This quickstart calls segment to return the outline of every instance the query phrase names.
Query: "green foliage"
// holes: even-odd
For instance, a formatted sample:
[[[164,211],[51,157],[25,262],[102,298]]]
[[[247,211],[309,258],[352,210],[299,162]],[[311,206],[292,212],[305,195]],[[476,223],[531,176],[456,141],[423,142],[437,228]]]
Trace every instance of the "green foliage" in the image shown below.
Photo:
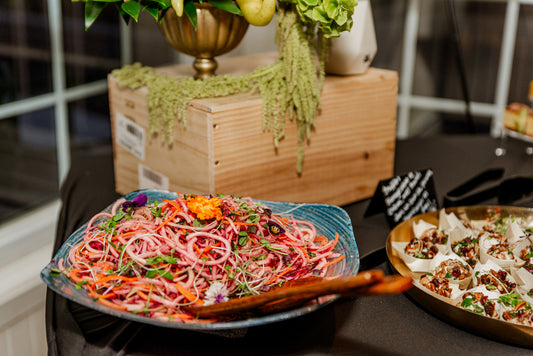
[[[352,17],[357,0],[279,0],[278,7],[295,4],[301,21],[306,25],[317,26],[326,38],[337,37],[341,32],[350,30],[353,24]],[[86,30],[93,24],[106,7],[111,6],[115,7],[127,25],[131,19],[137,21],[143,10],[147,12],[158,22],[162,16],[172,5],[171,0],[70,0],[74,2],[83,2],[85,6],[85,26]],[[242,16],[242,12],[233,0],[182,0],[184,11],[196,28],[196,12],[194,4],[204,2],[231,13]]]
[[[263,99],[263,130],[272,132],[275,147],[284,136],[286,118],[296,121],[298,128],[298,147],[297,172],[301,172],[303,167],[304,146],[311,133],[320,105],[320,95],[324,78],[324,69],[327,50],[326,40],[321,34],[315,35],[315,27],[305,26],[298,18],[298,14],[293,5],[285,4],[279,8],[276,16],[277,24],[277,42],[279,46],[279,58],[274,64],[260,67],[248,74],[241,76],[224,75],[211,77],[204,80],[195,80],[191,78],[178,78],[157,74],[153,68],[140,66],[140,64],[128,65],[112,72],[119,85],[134,89],[144,86],[148,87],[149,129],[150,138],[160,133],[164,142],[172,144],[173,125],[176,121],[186,125],[186,112],[189,102],[194,99],[225,96],[245,92],[259,92]],[[319,68],[314,64],[318,52]]]
[[[83,2],[85,5],[85,30],[89,29],[106,7],[110,6],[115,7],[127,25],[132,18],[136,23],[143,10],[149,13],[156,21],[160,20],[165,11],[172,7],[171,0],[71,0],[74,2]],[[231,0],[184,0],[184,12],[195,25],[196,23],[196,14],[194,2],[205,2],[223,10],[239,15],[242,15],[236,4]]]
[[[353,24],[352,16],[354,12],[354,8],[357,4],[357,0],[326,0],[322,1],[316,0],[296,0],[297,10],[303,22],[307,23],[316,24],[323,33],[325,38],[338,37],[342,31],[350,31]]]

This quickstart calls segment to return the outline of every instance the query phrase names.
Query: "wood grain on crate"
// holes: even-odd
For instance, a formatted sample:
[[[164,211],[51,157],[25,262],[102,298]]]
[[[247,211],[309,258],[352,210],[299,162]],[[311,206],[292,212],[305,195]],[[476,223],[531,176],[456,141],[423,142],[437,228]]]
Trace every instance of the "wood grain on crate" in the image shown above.
[[[296,173],[297,145],[296,123],[287,120],[285,137],[275,150],[271,132],[262,131],[262,100],[258,94],[242,94],[218,98],[194,100],[188,108],[187,128],[177,123],[174,129],[174,146],[170,149],[162,144],[157,137],[146,144],[146,159],[144,163],[115,143],[115,173],[117,191],[124,193],[138,189],[137,166],[141,163],[170,178],[170,189],[190,193],[221,193],[247,195],[260,199],[302,202],[318,202],[342,205],[372,196],[379,180],[393,175],[396,121],[397,73],[393,71],[370,68],[366,74],[346,77],[327,76],[322,94],[322,107],[309,141],[305,145],[303,172],[300,176]],[[147,124],[146,87],[135,91],[118,87],[111,76],[109,82],[112,121],[117,111],[147,129]],[[253,57],[225,59],[220,68],[253,68]],[[166,73],[179,75],[189,67],[177,66],[159,69]],[[263,56],[259,58],[264,62],[273,59]]]

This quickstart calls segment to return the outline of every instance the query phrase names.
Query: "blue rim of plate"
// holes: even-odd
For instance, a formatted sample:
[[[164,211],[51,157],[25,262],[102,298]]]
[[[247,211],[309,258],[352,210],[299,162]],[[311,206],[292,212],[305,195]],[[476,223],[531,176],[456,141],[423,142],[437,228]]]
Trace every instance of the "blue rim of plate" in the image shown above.
[[[66,262],[70,247],[81,241],[87,222],[70,236],[60,248],[49,264],[41,270],[41,278],[48,287],[60,295],[72,301],[94,310],[119,318],[162,327],[190,330],[209,331],[239,329],[268,324],[290,319],[310,313],[336,300],[339,296],[322,297],[315,303],[278,313],[266,315],[260,315],[248,318],[229,321],[210,323],[182,323],[157,320],[140,315],[115,310],[93,300],[84,289],[79,289],[63,274],[52,276],[51,271],[58,268],[57,261],[63,258]],[[359,253],[355,240],[351,221],[347,213],[339,207],[326,204],[303,204],[261,200],[257,200],[268,206],[274,213],[281,214],[285,213],[294,215],[295,218],[310,221],[316,228],[318,232],[330,238],[339,232],[339,240],[335,249],[338,252],[345,255],[344,259],[335,265],[335,269],[328,272],[334,275],[356,275],[359,268]],[[163,199],[176,199],[177,193],[160,190],[144,189],[129,193],[123,197],[129,201],[141,193],[147,194],[149,202]],[[112,204],[102,211],[110,211]]]

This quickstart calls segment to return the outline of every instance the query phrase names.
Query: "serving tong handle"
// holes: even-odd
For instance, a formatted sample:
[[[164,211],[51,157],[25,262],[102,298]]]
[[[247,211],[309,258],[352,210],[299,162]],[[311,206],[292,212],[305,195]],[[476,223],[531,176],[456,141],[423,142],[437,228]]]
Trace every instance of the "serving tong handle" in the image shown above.
[[[369,270],[350,276],[331,279],[319,277],[311,277],[293,281],[265,293],[238,298],[225,302],[204,306],[193,305],[188,307],[188,311],[200,317],[213,317],[252,311],[263,313],[272,313],[300,305],[308,301],[321,296],[338,294],[344,296],[385,295],[398,294],[408,290],[412,285],[411,278],[398,275],[385,276],[381,270]]]

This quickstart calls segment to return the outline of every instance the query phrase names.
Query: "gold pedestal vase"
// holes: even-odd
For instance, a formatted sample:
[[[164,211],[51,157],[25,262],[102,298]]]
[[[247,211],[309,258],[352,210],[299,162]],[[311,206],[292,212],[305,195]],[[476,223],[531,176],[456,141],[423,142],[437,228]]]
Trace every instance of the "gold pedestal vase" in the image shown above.
[[[215,7],[207,3],[196,3],[197,21],[197,30],[186,15],[179,17],[172,8],[167,10],[159,24],[159,28],[168,44],[178,51],[196,58],[192,66],[196,69],[195,79],[204,79],[214,75],[217,67],[215,57],[230,52],[240,43],[247,31],[249,24],[242,16],[233,14]]]

